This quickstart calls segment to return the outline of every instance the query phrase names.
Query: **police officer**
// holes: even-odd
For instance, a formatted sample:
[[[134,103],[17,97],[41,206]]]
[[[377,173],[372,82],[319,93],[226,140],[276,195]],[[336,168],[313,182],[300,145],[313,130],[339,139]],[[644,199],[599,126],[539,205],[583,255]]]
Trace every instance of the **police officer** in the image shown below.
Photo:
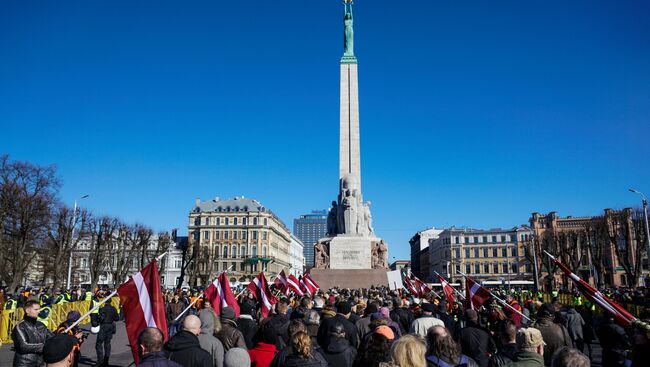
[[[49,322],[52,311],[52,307],[49,303],[45,303],[47,304],[42,305],[39,314],[38,312],[37,320],[42,323],[47,327],[49,326]]]
[[[99,310],[97,318],[97,322],[100,328],[97,335],[96,344],[97,362],[96,366],[107,367],[111,351],[111,340],[116,329],[115,324],[119,317],[116,309],[109,302],[105,302]]]

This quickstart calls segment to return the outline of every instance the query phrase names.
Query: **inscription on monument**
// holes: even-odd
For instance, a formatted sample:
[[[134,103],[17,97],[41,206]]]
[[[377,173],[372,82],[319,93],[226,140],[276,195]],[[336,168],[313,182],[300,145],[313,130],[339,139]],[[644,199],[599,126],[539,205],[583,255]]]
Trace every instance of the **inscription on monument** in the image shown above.
[[[371,269],[371,240],[357,237],[342,237],[340,236],[333,239],[330,243],[330,269]]]

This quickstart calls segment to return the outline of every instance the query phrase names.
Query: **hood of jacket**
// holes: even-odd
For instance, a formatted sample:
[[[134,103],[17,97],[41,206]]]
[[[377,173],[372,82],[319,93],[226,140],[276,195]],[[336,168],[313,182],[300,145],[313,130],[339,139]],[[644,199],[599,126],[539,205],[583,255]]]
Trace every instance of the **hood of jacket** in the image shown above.
[[[348,340],[344,338],[334,337],[332,337],[329,343],[326,348],[327,353],[334,354],[341,353],[345,351],[346,349],[350,347],[350,344]]]
[[[213,315],[209,312],[208,311],[204,311],[199,313],[199,318],[201,322],[201,334],[207,334],[212,335],[214,331],[214,319]]]
[[[171,338],[165,346],[166,349],[170,351],[179,351],[189,349],[195,347],[201,348],[200,347],[199,341],[196,335],[184,330],[183,329]]]

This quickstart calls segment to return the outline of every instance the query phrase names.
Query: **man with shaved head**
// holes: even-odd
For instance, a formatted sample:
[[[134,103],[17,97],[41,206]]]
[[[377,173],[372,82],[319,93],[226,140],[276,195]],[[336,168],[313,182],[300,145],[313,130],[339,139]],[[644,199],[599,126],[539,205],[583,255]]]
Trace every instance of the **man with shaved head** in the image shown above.
[[[166,354],[170,360],[178,363],[185,367],[213,367],[213,362],[210,354],[201,348],[198,338],[201,330],[201,320],[196,316],[190,315],[185,318],[183,323],[182,330],[176,334],[166,343],[165,348]]]
[[[164,334],[157,328],[153,327],[149,327],[142,330],[138,337],[138,346],[140,357],[139,367],[183,367],[175,362],[167,359],[163,351],[162,351],[164,340]]]

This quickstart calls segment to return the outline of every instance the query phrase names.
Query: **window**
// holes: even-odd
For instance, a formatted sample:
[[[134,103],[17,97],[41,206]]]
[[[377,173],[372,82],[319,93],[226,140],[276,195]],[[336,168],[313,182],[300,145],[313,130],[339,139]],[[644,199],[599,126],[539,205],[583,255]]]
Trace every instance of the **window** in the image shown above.
[[[228,256],[228,247],[229,246],[225,245],[223,247],[223,258],[227,258]]]
[[[481,270],[480,272],[480,264],[476,263],[474,266],[474,269],[476,274],[480,274]]]
[[[224,230],[223,235],[224,240],[227,240],[229,237],[229,231],[225,231]]]
[[[210,238],[210,233],[209,231],[205,231],[204,234],[204,240],[209,240]]]
[[[517,236],[518,235],[515,234],[511,235],[511,242],[517,242]]]
[[[257,247],[258,246],[254,245],[252,247],[252,256],[255,257],[257,256]]]
[[[237,256],[237,247],[236,245],[232,245],[232,249],[231,247],[232,252],[231,256],[232,258],[236,258]]]
[[[457,245],[460,241],[459,237],[455,237],[455,242]]]
[[[205,219],[205,225],[210,225],[210,219],[211,218],[207,217]]]
[[[470,256],[470,250],[469,248],[465,248],[465,258],[469,258]]]
[[[461,271],[461,267],[460,264],[456,264],[455,266],[456,270],[456,273],[459,273]]]
[[[174,262],[174,268],[179,269],[181,268],[182,264],[182,260],[180,259],[175,259]]]
[[[478,248],[474,248],[474,257],[477,258],[481,255],[479,255],[479,250]]]
[[[237,239],[238,231],[233,231],[233,240],[236,240]]]
[[[489,242],[488,241],[488,237],[487,236],[483,236],[482,238],[482,242],[485,243]]]
[[[455,250],[455,258],[459,259],[460,257],[460,250],[461,249],[457,248]]]
[[[471,272],[471,265],[469,264],[465,264],[465,273],[470,274]]]
[[[229,225],[229,218],[227,217],[225,218],[224,219],[224,223],[225,225]]]
[[[266,218],[264,218],[264,223],[263,221],[265,227],[266,226],[268,225],[268,219]]]
[[[508,256],[507,249],[506,247],[505,247],[501,249],[501,255],[502,257],[506,257]]]
[[[516,274],[519,273],[519,269],[517,263],[513,263],[511,264],[512,272],[512,273]]]
[[[487,264],[484,264],[484,273],[488,274],[490,273],[489,268],[489,264],[485,263]]]
[[[220,239],[220,231],[216,231],[215,234],[215,239],[218,240]]]
[[[501,238],[501,242],[506,242],[506,237],[505,235],[501,235],[500,238]]]
[[[215,258],[219,258],[220,256],[220,248],[219,246],[215,246],[214,252],[215,256]]]
[[[246,264],[242,261],[240,264],[240,270],[241,272],[245,272]]]
[[[246,246],[244,246],[242,245],[240,249],[240,256],[242,257],[246,257],[247,253],[247,251]]]
[[[247,238],[247,233],[246,231],[242,231],[241,234],[241,238],[244,240],[248,239]]]
[[[233,225],[236,225],[234,226],[238,225],[238,219],[236,216],[233,220]]]
[[[237,265],[236,267],[237,263],[236,262],[232,262],[231,265],[231,266],[234,272],[235,269],[237,269]],[[226,264],[225,262],[224,265]]]
[[[464,242],[466,243],[470,243],[470,237],[464,237]]]
[[[497,236],[493,235],[495,236],[492,236],[492,242],[495,243],[497,242]]]
[[[479,243],[479,237],[475,236],[474,239],[474,243]]]
[[[242,219],[242,225],[247,225],[247,218],[245,217],[243,218]]]
[[[252,238],[253,240],[257,240],[257,231],[253,231],[252,234]]]
[[[220,265],[219,262],[214,262],[214,269],[217,273],[220,269]]]
[[[222,218],[218,217],[216,219],[216,225],[220,225],[220,219]]]
[[[486,258],[490,255],[487,254],[489,253],[489,249],[487,248],[483,248],[483,257],[487,257]]]
[[[499,274],[499,270],[498,263],[493,263],[493,273],[497,274],[498,272]]]
[[[267,248],[265,245],[262,249],[262,256],[265,257],[267,256]]]
[[[499,256],[498,255],[498,250],[497,248],[493,248],[492,252],[493,252],[492,256],[495,257]]]
[[[257,225],[258,223],[258,219],[259,218],[255,217],[253,219],[253,225]]]
[[[517,257],[518,255],[518,248],[515,246],[511,248],[511,256],[513,257]]]
[[[265,232],[262,232],[262,240],[267,240],[267,232],[263,231]]]
[[[503,263],[502,266],[502,272],[508,274],[509,272],[509,268],[507,263]]]
[[[525,272],[530,273],[532,272],[532,264],[528,263],[526,263],[525,266]]]

